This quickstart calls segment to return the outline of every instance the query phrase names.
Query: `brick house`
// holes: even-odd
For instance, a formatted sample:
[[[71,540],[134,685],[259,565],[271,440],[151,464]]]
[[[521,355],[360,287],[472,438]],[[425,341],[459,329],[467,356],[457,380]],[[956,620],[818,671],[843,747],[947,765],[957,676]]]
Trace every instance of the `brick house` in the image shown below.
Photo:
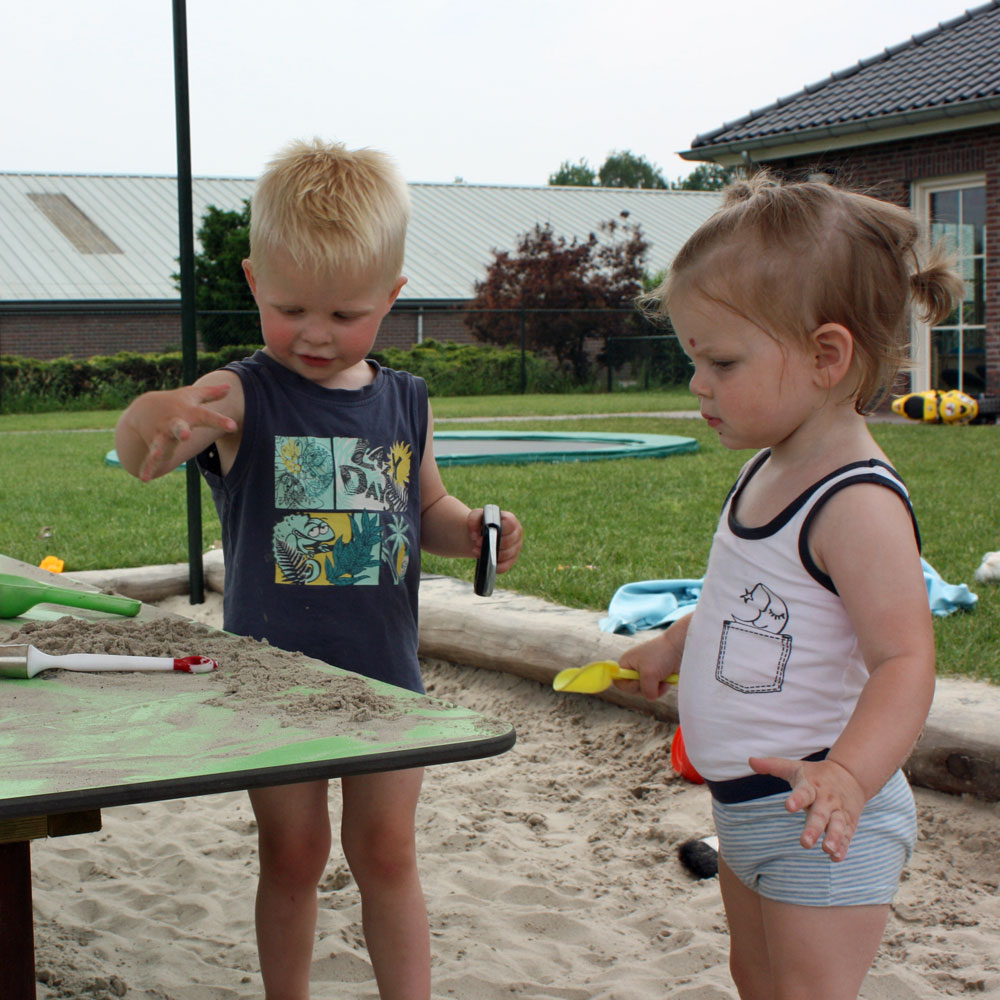
[[[171,276],[178,271],[177,192],[174,177],[0,174],[0,353],[42,358],[178,349],[181,340],[179,294]],[[682,243],[719,205],[718,193],[604,188],[485,186],[458,184],[410,184],[413,209],[403,269],[409,280],[382,326],[376,347],[409,347],[422,340],[471,341],[460,307],[474,296],[474,282],[484,277],[494,249],[514,249],[519,236],[546,222],[560,237],[585,239],[609,220],[637,222],[650,246],[645,264],[652,273],[665,268]],[[195,178],[192,189],[196,232],[208,206],[238,211],[253,191],[253,179]],[[255,315],[246,315],[247,328],[256,336]]]
[[[758,163],[790,178],[821,177],[911,208],[929,225],[933,238],[947,238],[958,253],[967,288],[965,303],[942,325],[933,329],[914,322],[913,343],[916,366],[912,377],[914,390],[958,388],[970,394],[1000,395],[1000,0],[993,0],[765,107],[695,138],[683,158],[749,168]]]

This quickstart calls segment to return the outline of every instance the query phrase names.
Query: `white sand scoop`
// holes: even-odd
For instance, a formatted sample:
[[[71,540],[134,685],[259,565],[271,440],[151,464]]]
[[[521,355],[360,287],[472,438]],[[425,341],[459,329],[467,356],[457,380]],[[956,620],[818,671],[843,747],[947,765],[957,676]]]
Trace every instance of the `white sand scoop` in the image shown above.
[[[215,660],[202,656],[190,656],[179,658],[90,653],[54,655],[45,653],[28,644],[0,644],[0,678],[30,679],[46,669],[61,669],[90,672],[113,671],[176,671],[188,673],[206,673],[217,669],[218,665]]]

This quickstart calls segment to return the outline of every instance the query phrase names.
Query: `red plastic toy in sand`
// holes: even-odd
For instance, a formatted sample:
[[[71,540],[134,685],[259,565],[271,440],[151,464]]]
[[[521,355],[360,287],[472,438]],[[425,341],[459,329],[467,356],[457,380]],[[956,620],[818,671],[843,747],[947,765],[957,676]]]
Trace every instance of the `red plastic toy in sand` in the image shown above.
[[[703,784],[704,780],[690,762],[687,756],[680,726],[678,726],[671,743],[670,757],[673,770],[691,783]]]

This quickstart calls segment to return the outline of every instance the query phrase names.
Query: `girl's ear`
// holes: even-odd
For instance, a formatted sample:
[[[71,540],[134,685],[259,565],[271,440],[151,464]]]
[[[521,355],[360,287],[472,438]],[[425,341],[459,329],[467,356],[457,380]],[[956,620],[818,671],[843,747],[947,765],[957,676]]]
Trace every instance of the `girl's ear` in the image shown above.
[[[810,336],[810,343],[817,378],[824,387],[832,388],[842,382],[851,370],[854,352],[853,336],[847,328],[841,324],[829,323],[816,328]]]

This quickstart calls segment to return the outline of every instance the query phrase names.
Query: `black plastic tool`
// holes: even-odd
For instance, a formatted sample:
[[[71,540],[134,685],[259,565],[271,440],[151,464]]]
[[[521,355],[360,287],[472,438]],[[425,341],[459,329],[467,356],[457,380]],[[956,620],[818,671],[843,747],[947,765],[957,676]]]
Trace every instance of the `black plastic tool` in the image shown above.
[[[483,511],[483,543],[476,567],[474,587],[475,593],[480,596],[490,596],[494,588],[500,542],[502,532],[500,508],[493,504],[486,504]]]

